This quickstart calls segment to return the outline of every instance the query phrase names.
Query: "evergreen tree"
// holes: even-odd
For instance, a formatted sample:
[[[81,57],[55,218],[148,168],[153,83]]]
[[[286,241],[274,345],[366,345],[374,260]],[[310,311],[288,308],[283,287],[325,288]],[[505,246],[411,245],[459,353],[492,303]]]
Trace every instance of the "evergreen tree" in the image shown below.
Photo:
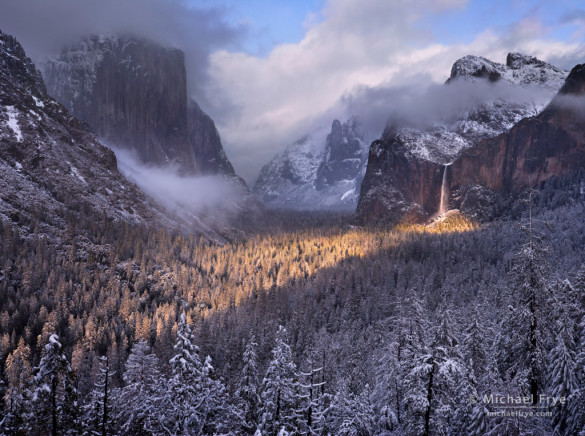
[[[161,416],[161,424],[166,431],[176,435],[207,434],[222,432],[234,425],[235,414],[229,404],[225,389],[221,382],[213,379],[214,372],[209,356],[202,363],[199,353],[199,349],[194,343],[194,337],[191,327],[187,324],[185,315],[181,313],[177,334],[177,339],[173,349],[175,354],[170,360],[172,373],[167,386],[167,391],[162,405]]]
[[[112,395],[112,377],[116,374],[111,369],[108,355],[99,358],[99,371],[94,385],[94,389],[89,394],[89,399],[84,407],[84,418],[83,422],[85,427],[84,434],[89,435],[100,435],[105,436],[111,433],[113,426],[113,420],[111,411]]]
[[[582,435],[585,428],[585,316],[583,316],[580,325],[580,345],[579,350],[575,359],[575,378],[576,386],[573,392],[567,400],[566,434],[574,434]]]
[[[548,337],[548,324],[550,326],[548,293],[544,277],[544,268],[546,264],[544,257],[544,251],[537,246],[537,242],[532,242],[522,247],[516,256],[511,276],[512,282],[511,300],[517,302],[516,307],[510,307],[507,316],[504,320],[502,326],[503,331],[498,346],[501,372],[517,383],[524,390],[524,394],[530,395],[534,404],[538,403],[539,395],[544,392],[545,380],[543,364],[547,357],[546,345]]]
[[[4,395],[5,407],[4,417],[0,423],[0,434],[4,434],[17,435],[24,427],[24,423],[23,418],[25,413],[27,400],[26,395],[32,372],[30,364],[30,347],[26,345],[23,338],[20,338],[17,348],[11,353],[8,356],[5,363],[5,375],[8,385]]]
[[[297,427],[300,434],[309,435],[320,435],[323,428],[323,416],[325,408],[325,398],[323,394],[325,382],[323,380],[322,374],[324,367],[315,367],[313,361],[309,360],[306,372],[299,372],[298,394],[296,415],[297,419]]]
[[[262,384],[260,416],[262,433],[269,435],[276,435],[282,427],[288,431],[293,431],[295,422],[294,416],[295,406],[295,377],[296,367],[292,359],[292,354],[286,338],[286,329],[281,325],[276,335],[274,348],[272,350],[272,358]]]
[[[150,346],[142,339],[134,344],[126,362],[126,370],[123,376],[125,386],[117,391],[115,395],[115,407],[117,411],[115,419],[123,434],[143,434],[160,430],[159,414],[164,396],[166,383],[159,371],[159,363],[157,358],[151,351]]]
[[[51,334],[46,345],[39,366],[35,368],[31,390],[31,409],[27,418],[28,424],[27,431],[32,432],[49,433],[55,436],[62,434],[78,434],[80,425],[76,391],[73,374],[70,364],[62,350],[62,346],[56,334]]]
[[[569,398],[572,393],[576,391],[577,385],[574,372],[575,370],[575,346],[573,338],[573,324],[571,319],[565,315],[558,321],[558,333],[556,339],[556,345],[551,351],[549,357],[550,389],[552,396],[559,398]],[[562,434],[566,433],[567,405],[560,404],[554,411],[554,418],[553,423],[555,430]]]
[[[465,331],[465,335],[463,339],[463,343],[465,352],[465,360],[473,374],[474,378],[478,381],[480,385],[485,385],[484,383],[488,366],[488,356],[485,348],[487,344],[484,327],[480,326],[477,313],[475,311],[470,325]]]
[[[347,386],[348,382],[343,380],[342,388],[335,395],[329,408],[325,411],[324,422],[324,426],[325,434],[365,436],[372,435],[374,428],[374,411],[370,401],[370,393],[369,386],[361,393],[357,396],[350,391]]]
[[[490,406],[483,401],[484,395],[503,392],[494,354],[485,333],[486,327],[479,322],[477,311],[474,310],[473,318],[465,333],[463,344],[465,366],[468,373],[462,381],[461,390],[459,397],[459,408],[456,420],[465,432],[471,435],[485,435],[490,427],[487,417]]]
[[[451,329],[451,324],[449,312],[445,310],[440,324],[436,331],[434,342],[430,348],[423,346],[415,350],[413,366],[405,378],[406,406],[409,417],[406,423],[406,428],[409,434],[418,435],[425,435],[447,433],[454,423],[454,417],[459,407],[467,408],[470,397],[476,394],[466,378],[467,372],[458,345],[458,341]]]
[[[242,411],[244,418],[244,428],[247,432],[252,433],[256,430],[259,422],[258,411],[260,403],[260,399],[258,391],[259,375],[257,349],[258,345],[255,336],[252,336],[245,349],[243,356],[243,363],[244,363],[238,384],[238,388],[235,394],[239,406]]]
[[[382,431],[390,432],[396,430],[401,423],[401,413],[403,406],[402,375],[403,367],[407,364],[404,360],[405,337],[404,326],[401,322],[402,320],[398,318],[397,323],[399,324],[390,340],[389,338],[390,343],[383,348],[380,354],[377,358],[376,373],[376,381],[372,396],[373,404],[379,418],[378,423],[378,428]]]

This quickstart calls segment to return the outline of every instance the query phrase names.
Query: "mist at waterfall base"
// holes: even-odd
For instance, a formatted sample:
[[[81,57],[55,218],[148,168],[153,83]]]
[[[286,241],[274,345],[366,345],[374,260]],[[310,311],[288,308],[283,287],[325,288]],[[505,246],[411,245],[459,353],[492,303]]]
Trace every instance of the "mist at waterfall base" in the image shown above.
[[[243,186],[232,179],[219,175],[201,176],[184,176],[179,174],[177,167],[171,164],[164,167],[153,166],[142,163],[135,154],[129,151],[115,147],[110,147],[115,152],[118,162],[118,168],[127,179],[138,186],[161,205],[183,217],[187,218],[200,217],[200,215],[210,216],[217,219],[228,218],[241,211],[238,203],[246,194]]]
[[[431,128],[439,124],[448,125],[456,122],[466,115],[484,107],[498,104],[502,101],[513,104],[526,105],[534,104],[545,105],[552,99],[556,91],[532,85],[520,86],[501,81],[493,83],[486,80],[455,80],[447,84],[438,84],[425,75],[415,76],[410,82],[400,86],[394,86],[389,83],[375,87],[357,87],[342,97],[339,103],[347,114],[360,114],[366,131],[383,131],[385,127],[409,127],[421,129]]]

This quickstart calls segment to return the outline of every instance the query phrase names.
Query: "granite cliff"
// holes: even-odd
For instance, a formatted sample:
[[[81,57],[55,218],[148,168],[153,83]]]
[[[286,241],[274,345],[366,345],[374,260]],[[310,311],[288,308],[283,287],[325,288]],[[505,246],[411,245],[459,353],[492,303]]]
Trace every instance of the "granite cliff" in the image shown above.
[[[57,238],[67,226],[67,220],[80,215],[90,215],[100,220],[115,220],[129,223],[173,227],[179,223],[167,216],[166,211],[155,203],[118,172],[116,157],[112,151],[100,144],[87,125],[70,114],[67,109],[50,97],[47,93],[42,78],[16,39],[0,31],[0,221],[17,226],[24,234],[35,231]]]
[[[369,151],[367,171],[363,181],[357,210],[359,219],[363,222],[411,220],[420,221],[439,213],[442,191],[451,205],[465,207],[480,201],[494,202],[496,196],[509,191],[493,189],[498,184],[509,183],[500,175],[494,174],[488,163],[496,146],[492,141],[502,141],[508,131],[516,132],[529,120],[550,112],[550,100],[564,83],[566,73],[538,59],[510,52],[505,65],[474,56],[467,56],[455,62],[445,87],[463,86],[462,91],[482,87],[488,97],[452,119],[445,119],[420,127],[390,123],[379,140],[373,142]],[[516,188],[533,184],[529,178],[537,177],[532,171],[530,176],[516,182]],[[534,132],[536,141],[546,141],[545,137],[553,132]],[[525,151],[518,149],[515,153],[520,155]],[[498,96],[489,98],[490,91]],[[504,92],[496,94],[498,89]]]
[[[99,36],[88,37],[76,46],[64,49],[59,57],[47,60],[40,65],[47,87],[48,93],[65,106],[78,118],[87,122],[107,145],[134,151],[143,163],[159,165],[175,164],[182,174],[191,175],[223,174],[234,177],[234,170],[224,152],[218,132],[212,119],[202,111],[196,102],[187,98],[187,80],[183,52],[179,49],[164,47],[154,42],[130,36]]]
[[[354,117],[342,123],[338,120],[332,121],[331,130],[323,140],[317,135],[308,135],[290,145],[263,167],[254,187],[254,192],[265,205],[271,208],[317,210],[337,210],[354,211],[359,197],[359,189],[365,170],[367,155],[367,148],[359,119]]]
[[[537,116],[524,119],[515,125],[510,131],[493,138],[486,139],[473,148],[463,152],[460,158],[455,161],[450,169],[448,182],[450,190],[455,193],[454,206],[464,210],[472,207],[478,200],[468,195],[481,189],[503,196],[516,193],[527,187],[538,188],[554,176],[564,175],[585,167],[585,64],[576,66],[570,73],[564,85],[546,108]]]

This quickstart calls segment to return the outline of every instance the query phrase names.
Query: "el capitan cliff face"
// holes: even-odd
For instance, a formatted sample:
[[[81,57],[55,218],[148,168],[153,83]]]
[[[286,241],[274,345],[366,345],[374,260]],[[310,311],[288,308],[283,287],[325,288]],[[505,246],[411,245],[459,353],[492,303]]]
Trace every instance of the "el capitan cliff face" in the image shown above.
[[[158,205],[120,174],[114,152],[99,143],[87,124],[72,116],[66,109],[47,94],[42,78],[16,39],[0,31],[0,222],[8,222],[16,226],[25,233],[35,230],[56,238],[65,230],[68,219],[87,216],[130,223],[157,226],[176,227],[178,223],[166,215],[166,211]]]
[[[187,82],[183,51],[167,47],[139,38],[93,36],[84,40],[77,46],[64,50],[58,58],[48,60],[41,66],[48,92],[80,118],[90,124],[98,136],[109,145],[134,151],[143,163],[159,165],[175,164],[183,174],[194,175],[222,174],[234,176],[234,169],[225,154],[215,125],[209,116],[203,112],[195,102],[187,100]]]

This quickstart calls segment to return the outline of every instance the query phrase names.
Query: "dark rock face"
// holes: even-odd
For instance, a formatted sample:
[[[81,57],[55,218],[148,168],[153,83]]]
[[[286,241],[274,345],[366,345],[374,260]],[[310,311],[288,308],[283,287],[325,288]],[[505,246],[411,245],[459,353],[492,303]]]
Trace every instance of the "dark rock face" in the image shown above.
[[[195,101],[191,101],[188,107],[187,124],[187,141],[190,147],[188,149],[192,151],[190,162],[192,162],[192,167],[197,169],[198,173],[209,174],[222,174],[230,176],[235,176],[234,170],[223,149],[220,137],[214,122],[199,106]],[[244,186],[245,182],[238,178]]]
[[[512,52],[507,55],[506,64],[509,67],[515,70],[521,70],[524,66],[528,65],[532,65],[543,68],[547,66],[546,63],[534,57],[524,55],[516,52]]]
[[[560,95],[573,95],[581,98],[584,93],[585,95],[585,64],[580,64],[573,68],[573,69],[567,78],[564,85],[559,92]]]
[[[571,72],[559,93],[542,113],[535,117],[525,119],[513,127],[510,131],[495,138],[483,141],[475,147],[464,152],[454,164],[450,182],[452,189],[456,190],[473,184],[482,186],[497,193],[504,194],[515,193],[526,187],[538,187],[555,175],[562,175],[585,167],[585,65],[578,65]]]
[[[61,105],[48,96],[40,75],[26,55],[20,44],[13,38],[0,32],[0,221],[10,221],[25,232],[31,231],[33,225],[38,226],[38,231],[57,237],[66,226],[66,215],[73,218],[82,214],[134,223],[165,225],[172,226],[173,222],[164,215],[164,210],[155,204],[118,172],[114,153],[99,143],[86,124],[74,117]]]
[[[452,124],[437,124],[424,129],[395,126],[387,128],[380,140],[373,143],[370,150],[366,174],[363,181],[357,210],[358,218],[364,223],[385,220],[395,222],[402,219],[423,220],[439,212],[441,195],[442,176],[448,163],[445,182],[450,204],[477,218],[489,218],[495,216],[501,208],[505,196],[526,186],[536,186],[559,172],[570,171],[569,160],[579,166],[579,128],[573,115],[560,115],[553,108],[559,105],[554,101],[547,106],[539,103],[499,99],[487,104],[482,104]],[[450,77],[445,86],[452,86],[462,80],[482,86],[490,82],[502,82],[507,86],[529,87],[553,95],[559,91],[558,101],[566,106],[575,105],[574,95],[564,98],[565,89],[581,89],[575,69],[565,81],[566,74],[558,69],[535,58],[515,53],[509,53],[506,65],[498,64],[483,58],[467,56],[454,63]],[[557,145],[544,147],[544,143]]]
[[[387,132],[387,136],[381,140],[374,141],[370,148],[368,163],[368,172],[362,183],[362,194],[359,199],[358,208],[358,214],[363,222],[382,221],[396,222],[400,220],[413,221],[419,221],[436,212],[439,207],[444,166],[430,161],[418,158],[408,153],[399,139]]]
[[[153,42],[131,37],[112,37],[94,36],[83,41],[79,46],[66,50],[56,59],[49,60],[41,66],[49,93],[71,110],[74,115],[90,124],[98,136],[112,146],[133,150],[143,162],[158,165],[177,164],[183,174],[221,174],[234,175],[234,171],[223,150],[217,129],[209,116],[202,111],[196,103],[187,101],[186,75],[183,52],[177,49],[163,47]]]
[[[361,127],[357,119],[354,118],[343,124],[338,120],[333,120],[331,131],[327,138],[327,143],[325,151],[325,157],[317,172],[316,188],[320,189],[348,179],[356,179],[359,175],[363,167],[363,134],[361,131]]]

